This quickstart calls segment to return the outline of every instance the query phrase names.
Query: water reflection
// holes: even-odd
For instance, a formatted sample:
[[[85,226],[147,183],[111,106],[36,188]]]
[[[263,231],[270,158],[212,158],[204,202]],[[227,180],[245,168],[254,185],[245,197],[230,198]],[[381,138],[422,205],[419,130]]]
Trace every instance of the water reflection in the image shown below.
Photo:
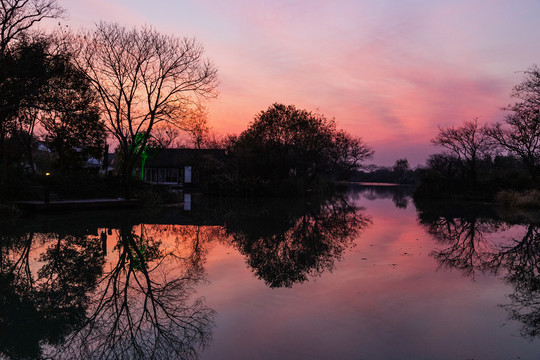
[[[403,186],[384,184],[378,184],[364,185],[359,183],[357,184],[351,184],[350,187],[352,191],[356,196],[360,196],[368,200],[372,201],[380,199],[391,199],[396,208],[407,209],[411,200],[413,189],[411,186]]]
[[[77,236],[65,234],[65,228],[49,233],[30,232],[17,235],[3,235],[0,240],[0,287],[0,353],[7,358],[76,358],[93,359],[114,358],[147,359],[194,358],[199,350],[207,345],[211,338],[215,312],[200,299],[189,302],[193,286],[204,280],[204,271],[192,257],[185,257],[173,249],[164,249],[160,239],[145,225],[134,226],[125,222],[117,228],[101,231],[99,236]],[[102,248],[108,237],[117,243],[107,261]]]
[[[521,331],[521,335],[529,337],[535,337],[540,335],[540,226],[536,225],[529,225],[525,234],[521,239],[514,239],[514,245],[502,248],[499,258],[499,262],[505,266],[508,270],[505,280],[513,286],[514,292],[509,295],[510,303],[503,306],[509,313],[511,319],[520,321],[523,325]]]
[[[478,273],[489,273],[502,276],[503,280],[512,286],[513,292],[507,296],[510,302],[501,306],[507,310],[510,319],[520,321],[522,325],[521,334],[527,337],[535,337],[540,335],[540,224],[528,222],[523,219],[516,223],[516,218],[509,219],[497,215],[492,208],[474,212],[468,211],[466,215],[460,215],[437,212],[420,206],[419,211],[420,222],[426,229],[444,248],[435,251],[431,254],[441,266],[461,271],[463,275],[473,277]]]
[[[498,265],[496,261],[497,254],[497,246],[492,241],[491,235],[497,232],[504,227],[504,223],[490,219],[468,218],[464,217],[458,218],[447,218],[441,217],[432,222],[424,223],[428,231],[438,242],[447,246],[444,250],[434,251],[432,255],[442,267],[458,269],[466,276],[474,277],[477,271],[483,272],[490,271],[496,273],[498,269]]]
[[[288,200],[245,203],[235,211],[230,211],[226,213],[225,230],[231,244],[241,252],[257,277],[264,280],[269,287],[290,287],[297,283],[303,283],[310,277],[332,270],[336,262],[342,259],[344,251],[352,246],[355,238],[370,222],[368,217],[358,208],[350,203],[342,196],[337,196],[330,199],[313,199],[309,204],[302,201]]]
[[[193,289],[206,281],[205,263],[209,248],[215,243],[234,247],[243,255],[255,274],[270,287],[289,287],[331,270],[353,244],[356,237],[370,222],[362,210],[348,202],[345,195],[307,201],[290,200],[197,201],[188,213],[181,209],[171,209],[156,213],[116,212],[103,215],[95,213],[35,218],[18,224],[1,225],[0,237],[0,354],[7,358],[54,358],[93,359],[114,358],[147,359],[194,358],[211,342],[216,313],[202,298],[196,298]]]
[[[202,269],[189,266],[189,262],[175,257],[175,266],[171,267],[168,258],[174,256],[174,252],[169,253],[164,250],[160,239],[150,236],[145,225],[140,225],[138,234],[131,226],[122,226],[119,230],[118,242],[115,247],[117,257],[100,280],[100,289],[94,294],[85,324],[68,337],[66,342],[52,354],[70,358],[93,359],[114,358],[145,359],[194,358],[200,348],[207,345],[211,339],[211,330],[213,325],[214,311],[206,306],[200,298],[192,304],[188,304],[192,286],[205,279]]]
[[[12,358],[39,358],[41,353],[40,344],[44,342],[54,345],[59,344],[74,329],[81,327],[86,320],[86,313],[90,301],[89,294],[96,286],[98,278],[101,274],[104,261],[101,255],[101,248],[99,238],[84,238],[68,235],[27,233],[22,235],[4,236],[0,237],[0,261],[1,265],[0,282],[0,353]],[[42,265],[37,272],[32,272],[33,258],[39,252],[39,261]]]

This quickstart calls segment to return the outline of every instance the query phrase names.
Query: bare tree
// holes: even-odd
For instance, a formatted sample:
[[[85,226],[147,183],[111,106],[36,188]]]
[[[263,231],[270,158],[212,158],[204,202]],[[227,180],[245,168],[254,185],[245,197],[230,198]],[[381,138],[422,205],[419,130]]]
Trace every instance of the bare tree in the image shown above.
[[[155,142],[155,146],[159,148],[167,148],[175,146],[180,147],[192,147],[199,149],[210,147],[212,141],[207,119],[207,110],[202,106],[196,106],[185,110],[181,117],[182,119],[181,123],[172,125],[170,123],[160,124],[154,128],[150,141],[150,143]]]
[[[517,99],[525,103],[533,105],[540,106],[540,69],[537,65],[533,65],[524,72],[524,77],[521,83],[514,86],[512,90],[512,97]]]
[[[62,18],[65,14],[65,10],[57,4],[57,0],[0,0],[0,58],[2,58],[9,45],[9,43],[28,30],[36,23],[48,18]]]
[[[521,83],[514,86],[512,93],[513,98],[521,100],[502,109],[511,112],[504,118],[504,124],[498,123],[488,129],[487,133],[493,138],[495,142],[502,146],[505,150],[521,159],[532,177],[536,178],[540,172],[540,69],[535,65],[525,71],[525,76]]]
[[[469,175],[474,185],[477,183],[477,168],[478,162],[483,156],[487,155],[492,148],[492,143],[490,138],[486,133],[484,129],[479,126],[477,117],[471,121],[465,121],[461,127],[453,127],[439,128],[439,134],[431,141],[435,145],[440,146],[446,149],[459,160],[465,170]]]
[[[422,225],[426,226],[428,233],[441,244],[448,245],[447,248],[434,250],[431,255],[438,262],[440,267],[455,269],[461,271],[464,276],[469,276],[474,278],[477,272],[483,273],[486,272],[497,273],[499,267],[494,260],[498,253],[495,244],[491,239],[490,235],[499,231],[502,224],[492,220],[488,220],[472,217],[439,217],[430,221],[421,221]]]
[[[152,147],[162,149],[173,147],[178,145],[178,138],[180,135],[180,130],[176,127],[170,125],[170,124],[166,124],[162,126],[156,126],[149,141],[149,145]]]
[[[198,149],[202,148],[208,137],[210,129],[208,125],[207,118],[207,110],[203,107],[197,107],[189,112],[186,117],[187,121],[185,129],[188,133],[193,146]]]
[[[128,180],[156,125],[160,123],[166,123],[182,128],[186,112],[202,100],[216,96],[217,78],[217,68],[208,60],[203,58],[204,49],[196,40],[161,34],[151,27],[129,29],[113,23],[100,23],[95,30],[84,33],[79,38],[77,51],[80,55],[77,60],[78,66],[85,72],[97,91],[101,100],[101,105],[109,131],[118,141],[123,157],[121,170],[127,195],[129,196]]]
[[[514,112],[505,117],[505,124],[497,123],[488,129],[487,132],[495,141],[511,154],[516,156],[521,159],[532,177],[535,178],[538,174],[540,170],[540,110],[536,107],[532,107],[521,103],[513,105],[509,110]]]

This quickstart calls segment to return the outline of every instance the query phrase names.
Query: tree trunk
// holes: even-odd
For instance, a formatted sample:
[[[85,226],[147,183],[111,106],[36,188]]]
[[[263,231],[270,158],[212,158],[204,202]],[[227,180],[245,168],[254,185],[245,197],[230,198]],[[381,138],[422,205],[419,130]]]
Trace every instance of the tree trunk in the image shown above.
[[[127,200],[131,199],[131,193],[130,174],[125,170],[127,169],[123,169],[122,172],[122,186],[124,194],[124,198]]]
[[[7,159],[5,155],[5,131],[3,122],[1,123],[0,124],[0,166],[4,168],[4,170],[7,166]]]

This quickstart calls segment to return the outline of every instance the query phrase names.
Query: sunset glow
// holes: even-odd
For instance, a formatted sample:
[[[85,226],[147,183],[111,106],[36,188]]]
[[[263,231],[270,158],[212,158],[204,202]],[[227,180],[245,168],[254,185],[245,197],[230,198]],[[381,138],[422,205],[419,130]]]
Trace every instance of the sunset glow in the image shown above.
[[[374,163],[391,166],[398,158],[407,157],[412,166],[423,164],[427,155],[436,151],[429,142],[435,135],[439,126],[454,125],[478,116],[481,122],[499,121],[503,115],[500,109],[511,101],[509,96],[512,86],[521,79],[521,72],[540,60],[538,23],[540,3],[536,1],[447,1],[408,0],[404,1],[264,1],[226,1],[207,0],[198,2],[119,0],[72,0],[59,2],[71,16],[61,23],[73,28],[90,27],[101,20],[117,22],[127,26],[149,24],[158,30],[181,36],[195,37],[205,46],[207,55],[219,69],[220,97],[208,103],[210,124],[217,134],[241,133],[256,114],[276,102],[290,104],[336,118],[338,125],[356,136],[360,136],[375,149]]]

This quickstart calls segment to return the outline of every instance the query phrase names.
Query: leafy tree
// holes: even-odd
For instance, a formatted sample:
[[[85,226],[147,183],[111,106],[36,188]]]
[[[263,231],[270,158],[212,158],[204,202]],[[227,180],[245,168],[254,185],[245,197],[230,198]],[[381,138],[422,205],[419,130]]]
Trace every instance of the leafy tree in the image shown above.
[[[34,75],[40,71],[39,63],[35,63],[36,67],[23,67],[23,69],[31,74],[29,75],[22,72],[22,79],[27,81],[21,81],[20,67],[14,66],[13,61],[18,56],[13,54],[14,48],[20,48],[20,42],[25,40],[33,26],[37,23],[48,18],[58,18],[63,16],[65,12],[58,4],[56,0],[0,0],[0,164],[7,165],[5,141],[13,124],[14,116],[22,99],[25,95],[33,93],[39,86],[31,80]],[[18,87],[13,87],[14,83]],[[23,59],[29,58],[22,56]],[[16,73],[14,77],[13,70]],[[32,50],[40,50],[35,48]]]
[[[48,42],[42,37],[25,37],[12,46],[9,52],[4,55],[0,62],[0,158],[4,165],[16,162],[18,155],[16,151],[6,145],[16,142],[23,148],[23,154],[31,164],[31,145],[33,138],[33,133],[37,120],[36,104],[40,101],[41,90],[47,81],[47,54]]]
[[[411,170],[410,167],[409,163],[407,159],[398,159],[395,163],[392,169],[395,177],[398,182],[401,183],[405,180],[405,178]]]
[[[85,76],[71,63],[72,55],[57,45],[51,37],[35,36],[22,39],[13,47],[3,61],[10,67],[5,73],[4,81],[0,83],[0,87],[5,95],[3,103],[11,108],[4,113],[5,134],[17,142],[29,165],[34,164],[33,153],[36,138],[34,131],[39,124],[46,132],[46,138],[58,155],[58,168],[63,170],[73,167],[82,160],[81,155],[96,155],[103,145],[105,138],[105,130],[96,105],[96,94]],[[8,153],[10,161],[14,162],[17,149],[12,147]]]
[[[103,150],[106,134],[105,126],[101,119],[97,102],[97,95],[90,83],[81,71],[72,64],[70,54],[61,53],[53,56],[48,63],[50,75],[43,98],[43,108],[41,122],[47,132],[46,138],[58,155],[58,170],[66,170],[78,166],[89,156],[98,157]]]
[[[248,128],[237,138],[233,140],[231,151],[236,158],[240,177],[254,178],[263,183],[279,183],[292,178],[300,179],[309,185],[322,178],[331,179],[342,178],[359,168],[364,160],[372,156],[373,150],[360,139],[351,136],[342,130],[337,130],[334,119],[328,119],[322,115],[298,109],[292,105],[274,104],[266,110],[257,115]]]
[[[217,69],[209,60],[203,59],[204,49],[195,39],[181,38],[162,34],[149,27],[127,29],[117,24],[101,23],[93,31],[89,31],[74,39],[69,40],[69,44],[76,47],[78,67],[83,71],[99,95],[101,111],[104,115],[107,129],[116,139],[123,154],[121,168],[126,195],[129,196],[129,179],[142,152],[152,135],[157,124],[167,123],[181,128],[186,111],[206,98],[210,98],[216,96],[217,76]]]

